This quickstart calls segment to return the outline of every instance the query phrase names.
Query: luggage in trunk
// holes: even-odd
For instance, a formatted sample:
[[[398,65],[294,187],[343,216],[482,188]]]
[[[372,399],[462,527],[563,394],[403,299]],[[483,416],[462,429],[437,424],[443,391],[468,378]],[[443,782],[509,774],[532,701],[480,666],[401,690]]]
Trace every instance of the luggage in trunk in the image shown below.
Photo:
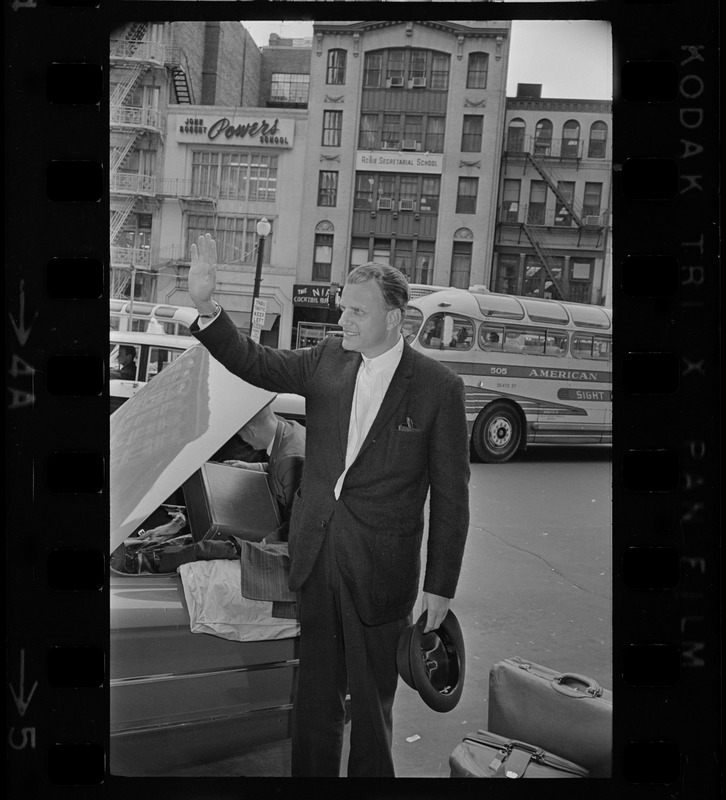
[[[503,778],[507,779],[530,778],[588,778],[588,771],[576,764],[530,744],[509,739],[490,732],[481,730],[474,734],[468,734],[452,753],[449,760],[451,772],[449,777],[480,778]]]
[[[243,469],[213,462],[206,462],[183,485],[188,521],[194,542],[231,536],[248,541],[259,541],[276,530],[280,524],[279,509],[270,491],[266,473]]]
[[[514,656],[495,663],[490,672],[488,726],[490,732],[509,738],[525,741],[585,767],[592,777],[609,777],[611,773],[612,733],[612,693],[587,677],[571,673],[561,673]]]

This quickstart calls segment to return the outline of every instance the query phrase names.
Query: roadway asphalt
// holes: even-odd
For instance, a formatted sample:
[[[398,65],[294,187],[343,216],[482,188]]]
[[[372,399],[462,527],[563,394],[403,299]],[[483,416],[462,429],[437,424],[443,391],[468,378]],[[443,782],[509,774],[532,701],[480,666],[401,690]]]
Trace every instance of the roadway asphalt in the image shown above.
[[[398,777],[449,777],[449,756],[465,734],[487,726],[489,670],[497,660],[517,656],[554,669],[589,676],[606,688],[612,688],[611,579],[611,469],[609,448],[541,448],[505,465],[473,464],[470,488],[471,522],[459,588],[452,607],[460,621],[465,637],[467,668],[463,697],[455,709],[443,715],[428,708],[415,691],[400,681],[394,708],[394,761]],[[234,759],[189,767],[173,774],[179,776],[290,776],[289,742],[280,742]],[[348,743],[342,764],[344,774]]]

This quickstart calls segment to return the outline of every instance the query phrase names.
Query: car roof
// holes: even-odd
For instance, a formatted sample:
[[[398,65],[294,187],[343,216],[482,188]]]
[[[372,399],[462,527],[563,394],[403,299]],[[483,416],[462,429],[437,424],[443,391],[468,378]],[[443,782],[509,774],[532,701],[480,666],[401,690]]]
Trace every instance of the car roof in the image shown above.
[[[198,343],[196,339],[190,336],[180,336],[171,334],[139,332],[133,331],[110,331],[110,343],[115,344],[146,345],[172,347],[186,349]]]

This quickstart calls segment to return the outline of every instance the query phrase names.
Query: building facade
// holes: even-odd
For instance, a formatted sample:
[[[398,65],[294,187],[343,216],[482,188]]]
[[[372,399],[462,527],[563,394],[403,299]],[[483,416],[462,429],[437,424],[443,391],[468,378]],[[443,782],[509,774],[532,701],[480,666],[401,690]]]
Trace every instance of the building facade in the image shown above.
[[[608,101],[540,98],[541,85],[520,85],[517,97],[508,99],[499,185],[499,196],[491,290],[506,293],[547,297],[585,303],[604,304],[608,299],[610,273],[612,108]]]

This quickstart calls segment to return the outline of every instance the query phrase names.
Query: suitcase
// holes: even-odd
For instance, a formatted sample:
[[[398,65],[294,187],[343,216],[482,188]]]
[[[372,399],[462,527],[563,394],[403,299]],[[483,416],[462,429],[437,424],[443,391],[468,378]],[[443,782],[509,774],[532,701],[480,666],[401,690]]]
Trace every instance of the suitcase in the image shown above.
[[[585,676],[569,673],[560,673],[543,666],[515,657],[496,662],[490,671],[488,725],[489,731],[505,737],[528,742],[587,768],[591,777],[609,777],[611,773],[612,733],[612,693]]]
[[[183,485],[188,522],[194,542],[210,539],[234,537],[250,541],[259,541],[276,530],[280,524],[278,504],[270,492],[266,472],[248,470],[207,461]]]
[[[449,760],[450,768],[450,777],[478,778],[588,778],[588,771],[581,766],[527,743],[511,740],[488,731],[479,730],[476,734],[468,734],[452,753]]]

